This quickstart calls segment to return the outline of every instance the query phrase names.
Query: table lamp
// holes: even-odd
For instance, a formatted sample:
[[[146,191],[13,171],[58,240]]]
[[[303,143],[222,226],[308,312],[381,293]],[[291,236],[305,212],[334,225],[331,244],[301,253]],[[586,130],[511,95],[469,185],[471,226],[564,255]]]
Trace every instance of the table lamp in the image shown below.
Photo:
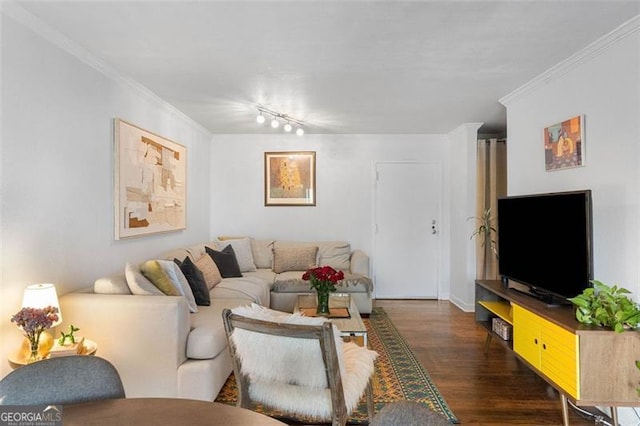
[[[49,283],[32,284],[26,288],[23,295],[22,307],[28,307],[41,309],[50,306],[58,308],[58,320],[52,324],[52,328],[58,326],[62,321],[62,316],[60,310],[59,302],[54,284]]]

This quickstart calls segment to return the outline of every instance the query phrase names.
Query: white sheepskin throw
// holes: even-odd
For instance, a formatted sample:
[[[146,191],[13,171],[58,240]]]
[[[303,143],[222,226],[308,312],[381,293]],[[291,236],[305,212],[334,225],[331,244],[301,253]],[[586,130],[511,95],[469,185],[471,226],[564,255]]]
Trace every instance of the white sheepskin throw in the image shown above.
[[[322,419],[329,419],[332,413],[331,396],[327,381],[319,343],[317,340],[265,335],[236,328],[231,338],[242,364],[243,373],[250,377],[249,395],[252,400],[293,413],[311,416]],[[347,410],[350,414],[356,407],[374,370],[374,363],[378,353],[351,343],[344,343],[334,325],[334,333]],[[324,318],[315,318],[302,316],[298,313],[292,314],[276,311],[253,304],[232,309],[233,313],[251,318],[282,323],[313,325],[319,325],[327,320]]]

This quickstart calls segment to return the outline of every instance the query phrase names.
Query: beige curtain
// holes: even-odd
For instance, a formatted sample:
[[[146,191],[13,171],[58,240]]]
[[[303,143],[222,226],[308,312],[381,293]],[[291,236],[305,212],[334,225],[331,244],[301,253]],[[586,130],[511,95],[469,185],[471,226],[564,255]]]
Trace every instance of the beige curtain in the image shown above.
[[[497,204],[497,198],[507,194],[507,182],[506,139],[479,139],[477,146],[477,185],[476,216],[481,218],[487,209],[490,209],[491,217],[490,225],[496,228]],[[492,249],[492,245],[489,240],[483,245],[483,238],[477,237],[476,242],[476,275],[478,279],[498,279],[498,264],[497,257]],[[491,239],[497,241],[497,235],[491,233]],[[477,221],[476,225],[480,226],[481,222]]]

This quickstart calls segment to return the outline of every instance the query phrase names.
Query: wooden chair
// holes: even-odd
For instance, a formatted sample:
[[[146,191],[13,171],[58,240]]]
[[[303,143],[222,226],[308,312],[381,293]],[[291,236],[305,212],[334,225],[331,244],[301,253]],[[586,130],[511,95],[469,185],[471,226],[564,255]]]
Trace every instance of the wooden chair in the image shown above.
[[[345,426],[348,417],[357,406],[361,397],[365,393],[369,419],[373,418],[374,412],[371,383],[377,353],[352,343],[343,343],[334,325],[324,319],[303,317],[295,314],[277,313],[274,318],[268,317],[273,311],[254,305],[253,311],[245,310],[249,315],[235,314],[229,309],[224,310],[223,317],[238,390],[237,406],[253,410],[255,402],[279,410],[294,418],[307,417],[329,422],[336,426]],[[260,315],[260,311],[269,313],[267,317]],[[308,322],[303,324],[290,322]],[[300,345],[298,341],[307,341]]]

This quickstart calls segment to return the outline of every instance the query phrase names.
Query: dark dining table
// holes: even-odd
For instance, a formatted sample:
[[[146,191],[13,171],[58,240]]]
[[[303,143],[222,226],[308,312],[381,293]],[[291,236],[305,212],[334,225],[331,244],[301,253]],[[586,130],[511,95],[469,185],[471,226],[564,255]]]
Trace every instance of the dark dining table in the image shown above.
[[[103,425],[125,426],[130,425],[146,425],[181,426],[185,425],[256,426],[281,426],[287,424],[257,412],[220,403],[197,400],[172,398],[124,398],[122,399],[111,399],[75,404],[63,405],[62,420],[64,426],[76,425],[80,426]]]

